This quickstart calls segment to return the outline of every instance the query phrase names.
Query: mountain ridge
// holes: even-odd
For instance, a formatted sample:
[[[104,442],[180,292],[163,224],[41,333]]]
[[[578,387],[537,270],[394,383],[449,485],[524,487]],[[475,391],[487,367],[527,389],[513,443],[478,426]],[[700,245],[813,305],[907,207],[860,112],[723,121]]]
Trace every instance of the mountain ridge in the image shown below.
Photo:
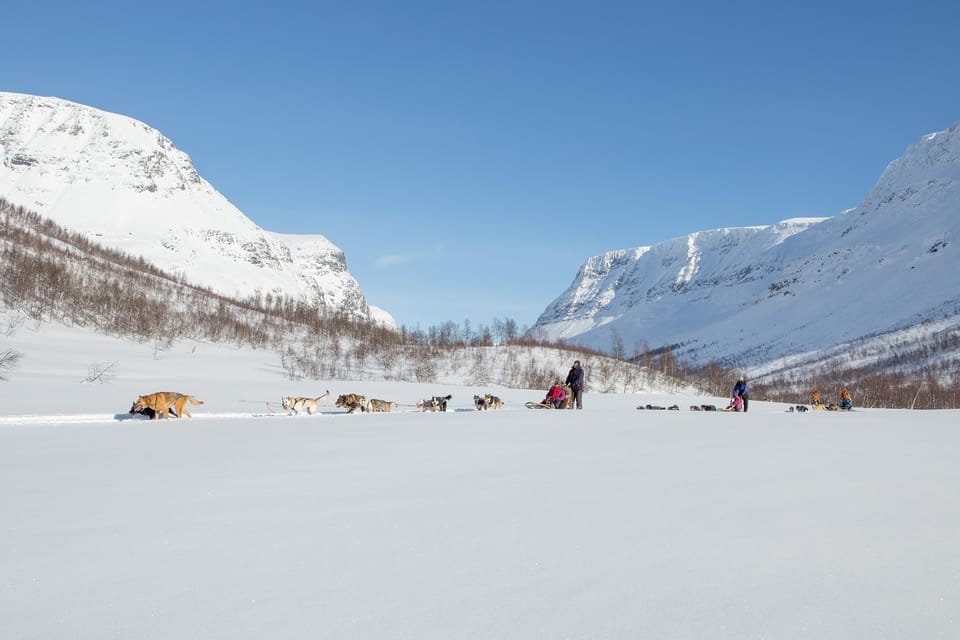
[[[568,288],[545,309],[531,330],[549,339],[563,339],[597,348],[608,348],[614,338],[627,344],[676,345],[684,358],[694,362],[717,360],[743,368],[760,368],[773,361],[799,353],[828,349],[839,344],[944,317],[960,298],[960,285],[953,283],[960,261],[956,239],[960,228],[960,130],[960,125],[922,137],[887,167],[860,205],[835,216],[792,221],[793,226],[778,236],[775,225],[701,231],[650,246],[609,252],[587,259]]]
[[[264,231],[199,175],[189,156],[158,131],[136,119],[57,98],[0,92],[0,194],[11,202],[45,215],[66,227],[119,250],[141,257],[180,277],[231,296],[271,295],[312,302],[331,310],[392,324],[388,313],[369,306],[358,283],[347,268],[344,252],[321,234],[290,235]]]

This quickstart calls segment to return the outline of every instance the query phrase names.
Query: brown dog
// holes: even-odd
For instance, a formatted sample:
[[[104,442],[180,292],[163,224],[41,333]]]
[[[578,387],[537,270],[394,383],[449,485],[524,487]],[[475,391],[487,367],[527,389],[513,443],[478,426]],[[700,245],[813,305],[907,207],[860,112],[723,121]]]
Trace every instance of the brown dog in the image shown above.
[[[334,405],[339,408],[348,408],[347,413],[354,413],[358,408],[361,412],[370,412],[372,409],[370,400],[365,396],[351,393],[340,395]]]
[[[166,420],[171,409],[175,410],[175,415],[179,418],[185,415],[192,418],[191,414],[186,408],[187,401],[193,404],[203,404],[203,402],[191,396],[174,392],[157,392],[152,394],[141,396],[135,400],[129,413],[140,413],[149,408],[153,413],[151,419],[158,419],[161,415]]]

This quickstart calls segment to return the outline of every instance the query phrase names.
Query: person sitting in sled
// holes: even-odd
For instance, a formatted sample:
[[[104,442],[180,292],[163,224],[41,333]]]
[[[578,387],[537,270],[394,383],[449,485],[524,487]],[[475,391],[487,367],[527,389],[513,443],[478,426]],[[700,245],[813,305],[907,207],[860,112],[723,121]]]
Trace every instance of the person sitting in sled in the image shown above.
[[[739,395],[734,395],[731,400],[729,406],[724,410],[728,411],[739,412],[743,411],[743,398]]]
[[[562,387],[558,381],[549,389],[545,398],[542,403],[546,408],[562,409],[566,399],[566,395]]]
[[[842,387],[840,392],[839,399],[839,409],[848,411],[852,409],[852,397],[849,391],[844,387]]]

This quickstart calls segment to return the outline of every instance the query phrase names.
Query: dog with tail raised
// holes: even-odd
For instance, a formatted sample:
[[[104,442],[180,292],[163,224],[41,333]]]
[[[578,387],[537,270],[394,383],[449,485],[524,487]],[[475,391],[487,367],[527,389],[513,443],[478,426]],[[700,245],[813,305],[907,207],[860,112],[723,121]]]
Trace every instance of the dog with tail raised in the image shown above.
[[[282,408],[286,411],[293,411],[295,415],[299,415],[303,411],[310,415],[316,414],[319,403],[330,395],[329,389],[325,393],[318,397],[313,398],[303,397],[282,397]]]
[[[167,419],[172,410],[178,419],[184,415],[192,419],[192,415],[186,408],[187,403],[198,405],[203,404],[203,402],[189,395],[173,392],[156,392],[156,393],[140,396],[134,402],[130,410],[131,414],[140,413],[148,415],[154,420],[160,418]]]

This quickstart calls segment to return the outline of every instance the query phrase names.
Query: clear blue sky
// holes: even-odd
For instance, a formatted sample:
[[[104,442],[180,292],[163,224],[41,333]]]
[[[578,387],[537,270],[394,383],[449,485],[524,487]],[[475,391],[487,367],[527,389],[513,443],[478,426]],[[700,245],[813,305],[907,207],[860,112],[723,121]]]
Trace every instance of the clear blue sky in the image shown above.
[[[158,129],[191,156],[200,173],[256,223],[278,233],[322,233],[345,251],[348,263],[371,303],[384,308],[409,327],[509,317],[526,326],[569,285],[585,258],[605,251],[654,243],[702,229],[774,223],[789,217],[834,215],[861,202],[886,165],[920,136],[960,122],[960,1],[878,2],[501,2],[173,2],[162,3],[100,2],[9,3],[4,7],[0,89],[63,98],[136,118]]]

